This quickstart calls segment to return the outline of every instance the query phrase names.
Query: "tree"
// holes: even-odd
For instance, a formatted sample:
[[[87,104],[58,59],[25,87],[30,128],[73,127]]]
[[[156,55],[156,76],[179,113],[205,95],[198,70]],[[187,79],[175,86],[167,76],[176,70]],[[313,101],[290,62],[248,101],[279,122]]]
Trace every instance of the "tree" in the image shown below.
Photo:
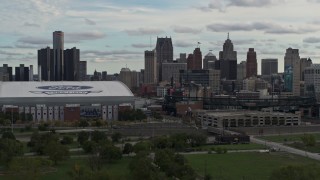
[[[91,136],[91,140],[95,142],[97,142],[107,140],[107,136],[104,132],[100,131],[96,131],[96,130],[92,132]]]
[[[77,142],[78,141],[80,145],[81,145],[85,144],[83,143],[89,140],[90,134],[88,132],[82,131],[78,134]]]
[[[117,132],[113,134],[112,133],[111,140],[112,138],[112,142],[115,142],[113,143],[118,142],[119,142],[122,137],[122,134],[118,132]]]
[[[84,119],[83,119],[79,121],[79,125],[77,126],[82,127],[85,128],[83,127],[88,127],[89,125],[88,121]]]
[[[123,150],[123,154],[128,154],[132,153],[134,149],[132,144],[130,143],[126,143]]]
[[[15,158],[10,162],[9,166],[9,170],[14,176],[18,176],[20,180],[21,179],[38,179],[41,177],[41,173],[43,173],[47,171],[52,165],[52,162],[49,160],[41,158],[34,158],[18,157],[20,158]]]
[[[152,162],[150,158],[146,157],[146,155],[138,153],[134,158],[133,158],[129,165],[130,175],[130,179],[135,180],[147,179],[150,180],[165,180],[166,178]]]
[[[316,144],[316,139],[314,135],[310,134],[304,134],[301,138],[302,141],[305,146],[315,146]]]
[[[144,152],[142,151],[146,152],[150,151],[151,147],[150,143],[148,142],[140,142],[136,143],[133,147],[134,151],[136,154],[140,152]]]
[[[319,179],[320,175],[320,169],[319,165],[313,164],[308,164],[310,165],[305,165],[295,166],[291,165],[283,167],[280,168],[273,171],[269,179],[272,180],[315,180]]]
[[[121,159],[122,158],[122,154],[120,148],[113,146],[115,145],[107,144],[103,144],[101,148],[101,150],[99,154],[100,154],[101,158],[105,160],[110,162]]]
[[[9,131],[5,131],[2,135],[2,139],[9,139],[16,140],[16,139],[13,133]]]
[[[70,155],[69,156],[69,151],[67,147],[56,142],[52,141],[51,142],[47,144],[46,148],[44,150],[45,154],[49,156],[49,159],[53,161],[56,166],[57,164],[57,162],[60,161],[67,159]]]
[[[0,139],[0,160],[1,164],[3,164],[7,165],[11,160],[14,157],[23,155],[23,144],[20,142],[16,140],[10,139],[4,138],[6,139]]]
[[[34,152],[39,153],[37,154],[42,155],[44,154],[44,150],[50,142],[53,142],[58,143],[59,138],[57,134],[50,132],[51,133],[46,133],[41,135],[37,132],[34,132],[31,137],[31,139],[29,143],[28,141],[28,146],[31,147],[31,151]]]
[[[70,144],[74,143],[73,142],[73,138],[70,136],[63,136],[63,139],[61,140],[61,144],[65,145]]]

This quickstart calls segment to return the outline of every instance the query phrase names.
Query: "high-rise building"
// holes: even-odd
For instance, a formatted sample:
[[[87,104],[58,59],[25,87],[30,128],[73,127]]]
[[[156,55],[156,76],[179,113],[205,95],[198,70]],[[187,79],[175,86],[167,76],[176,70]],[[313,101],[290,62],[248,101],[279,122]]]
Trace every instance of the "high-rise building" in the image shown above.
[[[0,67],[0,81],[13,81],[12,72],[12,67],[9,67],[8,64],[3,64],[3,67]]]
[[[179,64],[180,63],[187,63],[186,54],[187,53],[180,53],[179,59],[178,57],[176,60]]]
[[[215,61],[217,61],[217,59],[215,55],[210,51],[207,55],[206,54],[203,60],[203,69],[215,69]]]
[[[304,72],[305,68],[310,67],[312,64],[312,60],[309,58],[301,58],[300,63],[300,72],[301,70],[300,75],[301,81],[304,81]]]
[[[189,54],[188,58],[187,59],[188,69],[191,70],[201,70],[202,68],[202,54],[200,48],[198,47],[197,49],[196,47],[193,53],[194,54]]]
[[[38,71],[39,81],[55,81],[55,72],[53,54],[54,50],[49,48],[51,47],[48,47],[38,50]]]
[[[190,84],[192,83],[201,85],[204,87],[210,87],[214,92],[218,92],[220,88],[220,70],[217,70],[211,69],[209,70],[181,70],[179,71],[180,75],[180,84]]]
[[[80,54],[80,50],[75,47],[71,48],[73,49],[67,49],[63,51],[64,53],[64,66],[63,64],[64,69],[64,73],[63,80],[68,81],[78,81],[79,79],[79,72]]]
[[[267,76],[278,73],[278,59],[262,59],[261,66],[261,75],[265,75]]]
[[[64,51],[64,33],[61,31],[56,31],[54,32],[53,33],[53,40],[54,62],[54,67],[55,81],[62,81],[64,77]]]
[[[157,77],[158,73],[157,65],[157,52],[156,54],[155,50],[151,50],[153,51],[145,51],[145,62],[144,79],[144,83],[147,84],[152,84],[157,83],[158,79]]]
[[[192,70],[193,66],[191,65],[193,65],[194,55],[193,54],[189,54],[187,58],[187,68],[188,70]]]
[[[241,61],[240,64],[237,65],[237,80],[240,81],[244,80],[246,78],[247,72],[246,74],[247,62],[245,61]]]
[[[128,68],[122,68],[119,75],[119,80],[124,83],[124,84],[128,86],[128,88],[131,88],[132,87],[131,80],[131,70]]]
[[[87,61],[80,61],[79,64],[79,81],[84,81],[88,80],[87,75]]]
[[[165,62],[172,62],[173,60],[173,50],[172,39],[170,38],[164,37],[166,38],[157,38],[156,51],[158,76],[157,76],[159,79],[159,81],[162,81],[161,76],[162,78],[162,63]]]
[[[24,64],[20,64],[20,66],[19,67],[15,67],[15,81],[29,81],[29,68],[24,66]]]
[[[107,81],[107,71],[102,71],[102,81]]]
[[[237,78],[237,53],[234,49],[232,41],[229,39],[229,35],[228,33],[228,37],[223,46],[223,51],[220,51],[219,54],[220,69],[221,75],[220,79],[232,80],[236,80]]]
[[[285,63],[284,70],[285,90],[288,92],[292,92],[293,96],[300,96],[300,62],[299,49],[295,49],[289,48],[286,51],[286,53],[284,59]]]
[[[246,69],[246,77],[258,76],[257,75],[257,60],[256,51],[255,53],[254,48],[249,48],[248,52],[247,52]]]
[[[33,81],[34,79],[34,78],[33,75],[34,77],[33,70],[33,65],[30,65],[29,72],[29,81]]]
[[[313,64],[310,66],[305,68],[304,72],[305,90],[305,95],[311,96],[315,96],[319,102],[320,98],[320,64]]]
[[[162,72],[163,72],[162,76],[162,80],[165,81],[170,82],[172,77],[174,82],[179,82],[179,71],[182,70],[187,70],[187,63],[184,63],[174,62],[172,63],[163,63],[162,66]]]

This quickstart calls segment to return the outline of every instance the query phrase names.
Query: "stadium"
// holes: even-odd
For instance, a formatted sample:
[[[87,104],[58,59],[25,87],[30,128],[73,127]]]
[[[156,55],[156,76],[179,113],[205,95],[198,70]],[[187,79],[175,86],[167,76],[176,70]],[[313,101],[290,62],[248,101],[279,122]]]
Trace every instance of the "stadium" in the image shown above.
[[[71,121],[78,120],[82,117],[96,118],[100,118],[104,120],[117,120],[118,118],[119,105],[124,103],[131,104],[134,102],[134,96],[128,87],[121,82],[117,81],[53,81],[49,82],[43,81],[40,82],[36,81],[30,82],[26,81],[24,82],[0,82],[0,106],[2,107],[2,111],[6,112],[10,111],[20,113],[31,114],[34,122],[47,121]]]

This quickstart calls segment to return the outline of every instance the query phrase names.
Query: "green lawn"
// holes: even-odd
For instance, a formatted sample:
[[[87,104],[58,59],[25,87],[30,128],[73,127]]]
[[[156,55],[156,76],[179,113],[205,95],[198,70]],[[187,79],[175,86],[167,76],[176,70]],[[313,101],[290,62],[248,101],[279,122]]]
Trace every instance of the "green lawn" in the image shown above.
[[[222,148],[226,148],[228,150],[246,150],[261,149],[265,149],[265,146],[263,145],[252,143],[248,144],[239,144],[217,145],[208,145],[200,146],[201,150],[202,150],[206,151],[211,149],[212,148],[218,148],[218,147]]]
[[[316,163],[320,163],[314,160],[301,157],[281,152],[275,153],[244,153],[210,154],[185,155],[189,162],[192,167],[201,175],[203,175],[205,171],[211,175],[214,179],[237,180],[241,179],[252,180],[267,180],[271,174],[273,170],[287,165]]]
[[[315,146],[306,146],[301,142],[296,142],[292,143],[289,143],[285,145],[298,149],[305,151],[306,151],[314,153],[320,153],[320,143],[316,143]]]
[[[258,138],[270,141],[282,143],[288,142],[301,141],[301,137],[305,134],[302,133],[302,134],[283,135],[264,136],[259,136]],[[312,133],[312,135],[314,135],[317,141],[320,141],[320,133]]]

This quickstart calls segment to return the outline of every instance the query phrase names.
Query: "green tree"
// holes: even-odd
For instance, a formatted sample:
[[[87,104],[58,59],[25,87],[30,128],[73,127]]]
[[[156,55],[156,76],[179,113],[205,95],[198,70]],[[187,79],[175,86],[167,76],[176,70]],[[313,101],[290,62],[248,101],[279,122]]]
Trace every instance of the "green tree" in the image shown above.
[[[95,142],[97,142],[107,140],[107,134],[106,136],[105,132],[100,131],[96,131],[96,130],[92,132],[91,135],[91,140]]]
[[[73,142],[73,138],[70,136],[63,136],[63,139],[61,140],[61,144],[65,145],[70,144],[74,143]]]
[[[84,127],[82,128],[87,127],[89,126],[89,125],[88,121],[84,119],[81,119],[79,122],[78,126],[80,127]]]
[[[34,132],[31,137],[31,139],[29,143],[28,141],[28,146],[31,147],[31,151],[34,152],[39,153],[37,154],[42,155],[44,154],[44,150],[50,142],[54,142],[57,143],[59,139],[58,135],[54,133],[50,132],[50,133],[41,134],[41,136],[38,132]]]
[[[4,138],[6,139],[0,139],[0,160],[1,164],[7,165],[11,160],[14,157],[23,155],[23,144],[20,142],[16,140],[10,139]]]
[[[132,144],[131,143],[127,143],[124,145],[123,154],[128,154],[132,153],[134,149]]]
[[[3,132],[2,137],[2,139],[9,139],[16,140],[15,136],[12,132],[8,131],[4,131],[6,132]]]
[[[122,137],[122,134],[118,132],[115,133],[111,135],[113,136],[111,136],[112,142],[117,143],[115,142],[119,142]]]
[[[136,143],[133,147],[134,151],[136,154],[140,152],[149,152],[151,148],[151,146],[149,142],[140,142]]]
[[[89,140],[90,134],[88,132],[82,131],[78,134],[77,142],[78,141],[80,145],[81,145],[85,144],[83,143]]]
[[[9,172],[12,172],[13,175],[18,177],[18,179],[22,179],[29,180],[39,179],[42,175],[44,173],[47,171],[49,171],[51,166],[52,166],[52,161],[46,159],[40,158],[34,158],[18,157],[20,158],[15,158],[10,162],[9,167]]]
[[[129,165],[130,175],[130,179],[135,180],[140,180],[144,179],[153,180],[165,180],[166,178],[152,162],[150,158],[146,157],[146,155],[144,154],[139,153],[133,158]]]
[[[102,159],[108,161],[108,162],[112,162],[118,160],[122,158],[122,154],[120,148],[114,146],[114,145],[109,144],[105,143],[107,144],[103,144],[101,148],[100,153],[99,153]]]
[[[310,134],[304,134],[301,138],[302,141],[305,146],[315,146],[316,144],[316,139],[314,135]]]
[[[67,147],[57,142],[52,141],[47,144],[45,149],[44,150],[45,154],[49,156],[49,159],[53,161],[56,166],[58,161],[66,160],[70,156],[69,153],[69,151]]]

